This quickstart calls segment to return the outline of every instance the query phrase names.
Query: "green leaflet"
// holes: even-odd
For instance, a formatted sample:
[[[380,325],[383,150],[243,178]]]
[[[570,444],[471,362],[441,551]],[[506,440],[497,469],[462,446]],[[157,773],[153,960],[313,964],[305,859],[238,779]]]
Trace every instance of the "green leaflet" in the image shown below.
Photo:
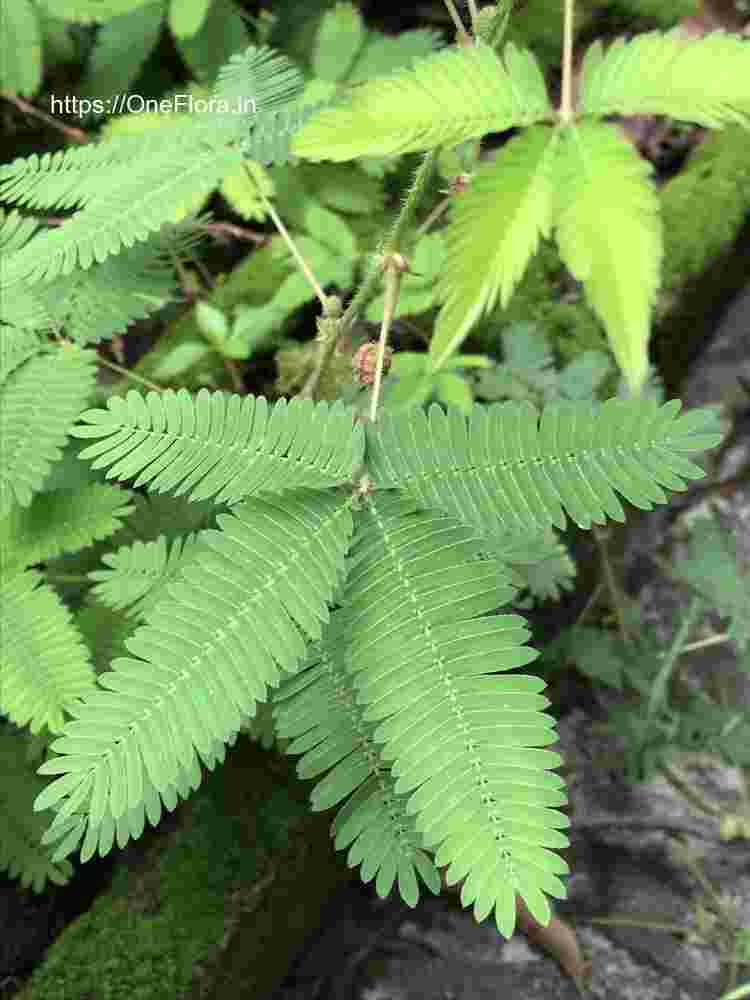
[[[0,22],[2,29],[0,36],[0,89],[30,97],[38,90],[42,80],[42,39],[39,18],[31,0],[0,0]]]
[[[562,402],[547,404],[541,414],[528,402],[475,406],[468,420],[455,410],[446,414],[434,404],[427,415],[419,409],[383,415],[375,428],[368,426],[367,464],[374,481],[403,491],[422,507],[449,512],[484,536],[502,541],[508,532],[536,534],[553,526],[563,529],[566,514],[583,529],[608,518],[624,521],[624,512],[615,490],[636,507],[647,509],[667,499],[662,487],[681,491],[687,480],[703,477],[703,471],[685,456],[715,446],[721,439],[715,412],[697,409],[678,417],[680,402],[675,400],[661,406],[652,400],[631,401],[611,399],[600,406],[589,402]]]
[[[365,883],[376,877],[376,890],[381,899],[387,895],[397,879],[402,897],[413,907],[419,900],[418,874],[433,892],[439,892],[440,884],[437,872],[421,845],[421,837],[416,833],[414,819],[406,813],[406,796],[396,794],[390,770],[382,764],[378,748],[373,738],[374,724],[365,720],[346,655],[346,636],[340,627],[342,614],[333,615],[321,647],[314,649],[302,672],[282,685],[272,701],[277,735],[291,740],[285,751],[291,754],[304,753],[296,769],[303,779],[329,772],[316,786],[311,797],[313,809],[322,810],[347,800],[334,819],[333,830],[337,849],[349,847],[348,865],[361,864],[361,874]]]
[[[554,720],[541,711],[550,703],[537,693],[545,685],[535,677],[491,677],[486,671],[507,671],[533,660],[538,653],[522,645],[529,635],[520,617],[489,614],[513,595],[495,560],[480,558],[482,544],[471,529],[445,514],[415,512],[412,504],[395,496],[377,494],[362,513],[352,552],[352,563],[342,598],[341,624],[346,630],[346,650],[366,721],[379,723],[373,734],[396,780],[394,793],[411,793],[406,807],[429,846],[437,850],[436,865],[449,864],[449,883],[468,875],[462,895],[464,905],[474,902],[478,921],[494,910],[499,931],[508,936],[515,926],[515,892],[521,894],[538,920],[547,920],[550,911],[540,889],[562,898],[566,890],[556,876],[568,869],[547,847],[564,845],[566,839],[556,832],[569,822],[556,808],[564,804],[563,780],[544,769],[559,766],[559,755],[539,749],[555,742]]]
[[[73,622],[71,612],[37,572],[6,569],[0,581],[0,609],[3,640],[2,657],[0,661],[0,710],[17,726],[29,726],[32,733],[38,733],[45,725],[54,732],[63,728],[63,711],[92,691],[94,686],[94,674],[84,642]]]
[[[270,409],[265,398],[200,390],[194,398],[183,389],[148,393],[145,399],[132,389],[125,398],[109,397],[106,410],[90,410],[81,415],[85,423],[71,431],[76,438],[103,439],[81,451],[80,458],[95,458],[91,468],[106,468],[108,478],[135,479],[136,486],[146,483],[156,492],[188,493],[191,500],[214,498],[216,502],[235,501],[260,491],[333,486],[350,478],[360,463],[363,444],[362,428],[353,426],[352,414],[340,402],[332,405],[304,400],[280,400]]]
[[[428,352],[434,369],[440,368],[459,347],[478,318],[493,309],[499,299],[502,308],[506,305],[530,258],[536,251],[541,236],[548,237],[552,221],[554,183],[556,179],[555,160],[560,132],[537,125],[509,142],[494,160],[477,171],[468,190],[455,200],[451,221],[446,233],[447,260],[441,292],[444,302]]]
[[[233,740],[244,718],[254,714],[256,702],[266,701],[268,685],[276,686],[283,671],[293,671],[305,652],[305,638],[319,639],[340,574],[353,526],[347,497],[296,489],[279,497],[253,498],[218,518],[220,531],[208,530],[202,535],[202,551],[141,626],[125,641],[130,657],[115,660],[110,671],[100,676],[101,690],[71,709],[77,721],[67,725],[55,748],[66,754],[41,765],[40,774],[62,774],[38,799],[34,808],[56,807],[58,831],[69,835],[54,857],[73,851],[84,834],[85,821],[69,832],[64,823],[77,809],[86,807],[89,815],[82,852],[88,856],[96,846],[103,855],[110,849],[116,823],[125,823],[123,833],[132,836],[130,811],[141,817],[146,779],[168,808],[175,787],[184,786],[190,772],[192,788],[201,780],[195,752],[206,762],[214,761],[222,745]],[[79,744],[81,739],[90,741],[88,751]]]
[[[468,139],[543,119],[550,113],[550,107],[542,77],[530,53],[507,46],[503,62],[490,47],[481,43],[469,48],[443,50],[417,62],[412,69],[397,71],[381,79],[375,79],[354,90],[345,104],[339,101],[316,116],[295,136],[291,147],[295,154],[310,159],[346,160],[359,156],[385,155],[430,149],[439,145],[455,145]],[[518,79],[519,74],[536,82],[534,89],[524,88]]]
[[[156,540],[148,542],[137,540],[131,545],[119,547],[115,552],[103,554],[102,561],[110,568],[91,571],[88,577],[97,583],[92,592],[93,596],[103,604],[115,610],[126,608],[128,615],[141,619],[167,594],[168,584],[176,579],[191,559],[198,555],[200,534],[192,534],[174,540],[168,550],[165,536],[160,534]]]
[[[739,123],[750,129],[750,51],[747,44],[738,36],[716,31],[703,37],[687,39],[678,35],[653,32],[637,36],[629,41],[617,39],[603,55],[601,42],[595,42],[586,53],[582,67],[581,106],[584,113],[603,116],[615,112],[628,115],[641,114],[661,114],[715,128],[731,123]]]
[[[559,185],[554,212],[555,236],[562,258],[576,278],[583,282],[587,299],[603,323],[615,357],[634,393],[640,392],[648,373],[648,345],[652,308],[658,287],[663,249],[662,227],[656,190],[649,178],[651,167],[613,126],[594,122],[586,122],[566,130],[555,177]]]
[[[72,345],[61,345],[30,357],[11,372],[0,388],[0,433],[3,443],[3,463],[0,472],[0,516],[5,516],[15,502],[28,507],[34,493],[40,489],[52,463],[59,457],[73,422],[86,405],[95,378],[93,353]]]
[[[29,566],[54,558],[65,552],[74,552],[111,535],[121,527],[123,519],[134,509],[130,504],[127,492],[111,486],[88,482],[71,489],[58,489],[35,495],[29,507],[17,505],[0,521],[0,549],[6,569],[9,565]]]

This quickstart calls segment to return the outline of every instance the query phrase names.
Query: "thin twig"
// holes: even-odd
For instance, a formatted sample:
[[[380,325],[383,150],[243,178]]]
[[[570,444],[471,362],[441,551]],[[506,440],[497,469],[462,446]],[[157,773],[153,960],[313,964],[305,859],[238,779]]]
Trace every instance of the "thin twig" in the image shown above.
[[[464,25],[452,0],[444,0],[445,5],[456,29],[457,35],[457,39],[459,43],[465,45],[471,42],[471,38]]]
[[[323,307],[324,312],[327,308],[327,300],[324,292],[307,263],[302,256],[280,217],[256,180],[249,169],[245,164],[247,175],[255,185],[256,191],[263,202],[266,210],[290,249],[297,263],[314,290]]]
[[[164,387],[157,384],[107,359],[100,355],[97,355],[97,362],[109,368],[125,377],[143,385],[152,390],[159,392],[164,391]]]
[[[0,96],[14,105],[21,111],[42,120],[51,127],[61,132],[72,141],[81,144],[88,144],[92,138],[84,131],[59,121],[47,113],[42,111],[18,95],[5,91],[0,91]]]
[[[229,237],[248,242],[253,242],[259,245],[263,245],[270,241],[271,236],[268,234],[260,233],[232,223],[226,222],[212,222],[199,225],[197,228],[201,231],[215,237]]]

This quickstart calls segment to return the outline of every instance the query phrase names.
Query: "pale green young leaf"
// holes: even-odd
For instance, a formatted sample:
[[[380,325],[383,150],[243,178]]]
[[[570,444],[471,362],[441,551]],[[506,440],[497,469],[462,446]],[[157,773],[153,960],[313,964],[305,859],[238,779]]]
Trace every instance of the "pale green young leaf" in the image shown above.
[[[584,62],[580,93],[581,111],[601,116],[615,113],[627,115],[658,114],[717,128],[729,123],[739,123],[750,129],[750,45],[738,36],[716,31],[701,38],[686,38],[676,34],[646,33],[627,41],[619,38],[602,57],[600,42],[596,42]]]
[[[195,35],[204,22],[213,0],[170,0],[168,20],[170,28],[174,35],[180,38],[186,38]]]
[[[542,236],[548,237],[552,220],[555,171],[559,132],[539,125],[511,140],[494,161],[479,169],[472,180],[470,187],[455,200],[451,222],[445,232],[448,259],[441,289],[444,304],[439,316],[429,352],[433,368],[440,368],[459,346],[480,316],[494,308],[499,298],[501,306],[506,306]]]
[[[342,80],[346,77],[366,37],[366,30],[360,13],[351,3],[341,2],[324,14],[317,35],[312,60],[312,69],[317,78],[336,82]]]
[[[38,90],[42,79],[42,40],[40,24],[37,12],[30,0],[0,0],[0,91],[4,90],[30,97]]]
[[[446,49],[419,61],[414,66],[365,83],[351,92],[346,102],[338,102],[324,109],[303,127],[293,140],[292,149],[295,154],[310,159],[346,160],[369,155],[385,155],[425,150],[441,145],[456,145],[468,139],[541,120],[551,113],[545,89],[522,90],[524,83],[516,78],[521,71],[525,82],[529,75],[526,55],[506,49],[504,62],[489,46],[479,43],[472,47]]]
[[[658,196],[649,178],[651,167],[620,134],[615,126],[594,122],[584,122],[566,131],[560,153],[555,211],[555,237],[563,260],[575,277],[583,283],[587,300],[603,323],[614,355],[632,390],[639,391],[648,374],[648,344],[652,306],[658,286],[663,249]]]

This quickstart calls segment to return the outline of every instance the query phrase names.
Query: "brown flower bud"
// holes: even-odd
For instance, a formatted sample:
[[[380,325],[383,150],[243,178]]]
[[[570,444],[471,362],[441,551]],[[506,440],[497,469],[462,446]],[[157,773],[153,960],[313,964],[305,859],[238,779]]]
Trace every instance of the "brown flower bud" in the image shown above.
[[[366,342],[360,346],[353,358],[353,370],[356,381],[362,385],[370,385],[374,384],[378,352],[378,344],[374,342]],[[386,347],[384,357],[383,372],[387,372],[391,365],[393,352],[390,347]]]

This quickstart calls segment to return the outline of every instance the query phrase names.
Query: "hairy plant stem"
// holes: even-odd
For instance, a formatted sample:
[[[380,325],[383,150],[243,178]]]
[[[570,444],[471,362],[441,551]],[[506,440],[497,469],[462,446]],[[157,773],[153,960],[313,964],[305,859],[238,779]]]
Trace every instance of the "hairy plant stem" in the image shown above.
[[[413,181],[404,201],[402,209],[384,242],[384,250],[386,254],[400,252],[406,235],[415,221],[417,209],[433,174],[438,154],[438,149],[427,151],[414,175]]]
[[[404,200],[401,210],[388,235],[381,244],[381,252],[399,252],[404,233],[408,230],[408,224],[414,220],[419,201],[432,172],[437,155],[437,150],[426,153],[416,172],[411,187]],[[377,254],[371,261],[369,272],[345,310],[342,318],[341,333],[346,332],[351,328],[361,312],[374,294],[381,279],[382,262]]]
[[[560,110],[560,118],[564,124],[570,124],[573,119],[572,82],[574,0],[564,0],[564,20],[563,43],[561,103]]]

